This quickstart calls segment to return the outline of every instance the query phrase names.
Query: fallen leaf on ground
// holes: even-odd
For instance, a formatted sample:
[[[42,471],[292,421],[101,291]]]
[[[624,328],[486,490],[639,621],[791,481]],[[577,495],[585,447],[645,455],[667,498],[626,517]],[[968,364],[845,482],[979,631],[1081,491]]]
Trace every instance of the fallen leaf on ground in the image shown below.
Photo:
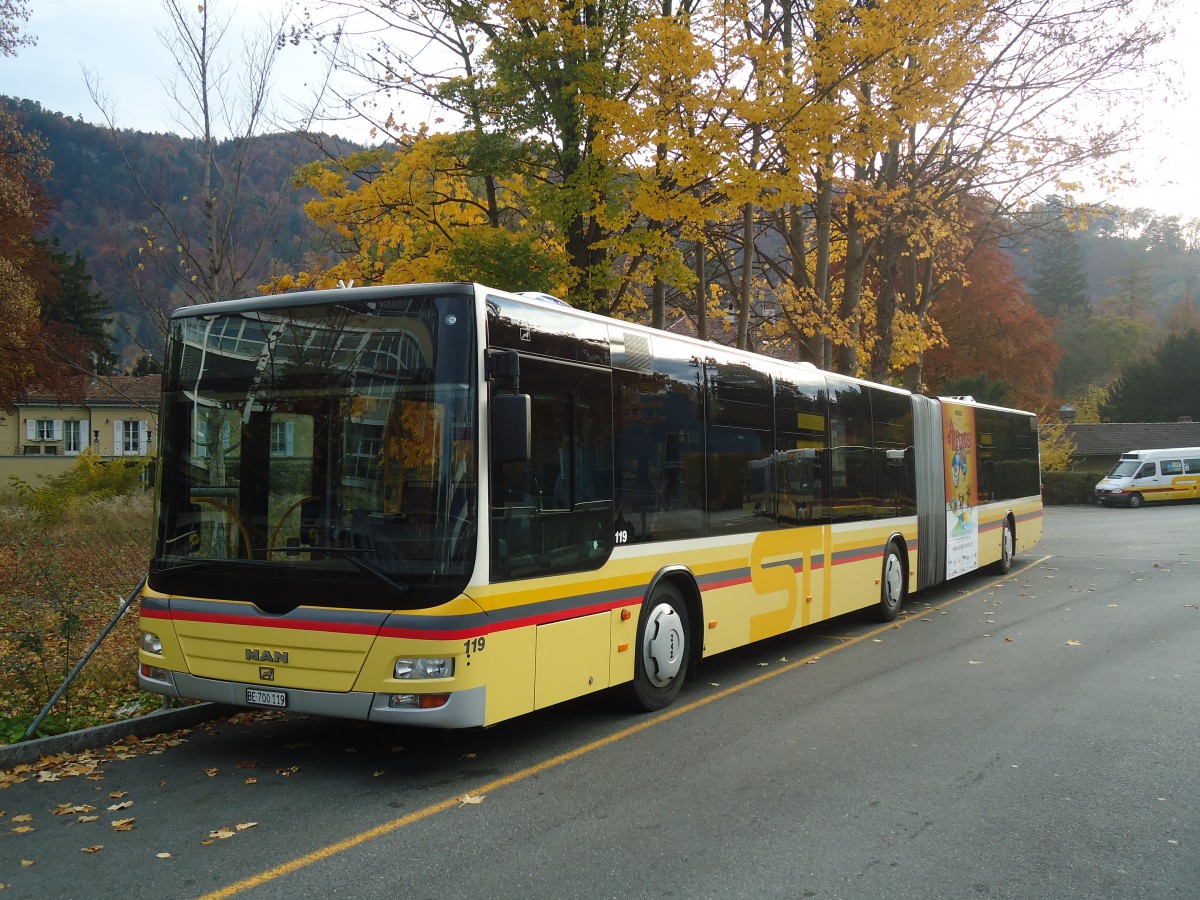
[[[246,830],[255,827],[259,824],[256,822],[249,822],[245,823],[240,823],[235,827],[238,832]]]
[[[133,823],[135,822],[135,818],[127,818],[123,819],[114,820],[110,823],[114,831],[129,831],[134,830],[135,826]]]
[[[26,825],[22,825],[14,828],[12,830],[13,833],[23,834],[33,832],[35,829],[31,826]]]
[[[88,823],[97,821],[100,817],[97,815],[81,815],[77,820],[78,823]]]
[[[1065,642],[1067,646],[1082,646],[1082,642],[1075,640],[1069,640]]]
[[[118,811],[124,809],[131,808],[134,804],[132,800],[130,800],[108,806],[106,811]]]
[[[214,777],[219,774],[219,769],[214,767],[209,768],[205,768],[204,773],[209,777]]]
[[[93,845],[95,846],[81,848],[82,852],[92,854],[96,853],[100,851],[104,848],[104,845]]]
[[[233,837],[236,832],[228,828],[222,828],[216,829],[210,832],[210,838],[227,839]]]
[[[460,807],[470,804],[478,804],[482,803],[484,799],[484,795],[475,795],[468,793],[466,793],[457,798],[460,803]]]
[[[156,858],[161,859],[167,859],[172,857],[172,853],[167,852],[156,853]]]
[[[94,811],[95,807],[87,804],[80,804],[62,803],[53,810],[53,815],[67,815],[79,813],[88,813]]]

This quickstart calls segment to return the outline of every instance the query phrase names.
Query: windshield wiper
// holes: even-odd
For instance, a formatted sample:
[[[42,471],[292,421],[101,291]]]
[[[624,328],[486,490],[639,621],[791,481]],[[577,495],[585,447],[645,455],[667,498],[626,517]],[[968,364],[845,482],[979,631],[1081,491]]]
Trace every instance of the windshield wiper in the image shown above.
[[[307,552],[326,552],[340,556],[361,570],[371,575],[381,582],[395,591],[402,597],[409,593],[410,587],[407,583],[395,580],[385,571],[373,562],[363,558],[361,554],[375,551],[333,546],[321,546],[313,547],[305,546],[296,549]]]

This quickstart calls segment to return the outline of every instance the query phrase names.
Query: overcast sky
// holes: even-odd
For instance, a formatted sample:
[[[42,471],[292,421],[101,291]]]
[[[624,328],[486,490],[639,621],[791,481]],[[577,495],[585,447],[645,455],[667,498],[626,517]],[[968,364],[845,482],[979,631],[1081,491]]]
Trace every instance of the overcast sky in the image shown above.
[[[89,95],[83,75],[84,67],[97,75],[121,126],[140,130],[181,133],[181,126],[172,118],[162,80],[172,64],[155,31],[169,26],[158,0],[34,0],[25,32],[37,38],[37,46],[23,48],[15,58],[0,58],[0,94],[39,101],[44,108],[91,122],[103,122]],[[1162,55],[1174,63],[1178,86],[1191,95],[1149,97],[1145,105],[1146,127],[1138,154],[1131,161],[1143,182],[1140,187],[1109,197],[1089,193],[1080,199],[1114,202],[1126,207],[1144,206],[1188,219],[1200,217],[1200,78],[1189,77],[1189,67],[1200,77],[1200,0],[1179,0],[1180,32]],[[286,47],[277,70],[276,89],[281,115],[288,116],[287,99],[303,106],[324,74],[316,57],[303,47]],[[237,10],[229,39],[234,44],[241,29],[254,30],[266,15],[278,18],[289,0],[222,0],[214,3],[214,11]],[[430,117],[429,110],[401,110],[397,119],[414,123]],[[355,131],[342,124],[326,129],[362,141],[368,140],[365,128]]]

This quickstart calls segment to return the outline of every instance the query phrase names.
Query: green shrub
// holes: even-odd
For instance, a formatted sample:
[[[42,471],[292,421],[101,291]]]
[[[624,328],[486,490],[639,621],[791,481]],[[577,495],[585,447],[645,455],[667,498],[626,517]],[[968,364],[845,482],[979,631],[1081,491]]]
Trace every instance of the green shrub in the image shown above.
[[[1093,489],[1100,477],[1095,473],[1061,471],[1059,472],[1042,472],[1043,500],[1046,505],[1071,505],[1092,503],[1094,499]]]
[[[39,476],[41,486],[35,486],[15,476],[9,476],[10,484],[15,488],[22,504],[36,513],[41,520],[57,521],[80,505],[141,492],[145,488],[146,471],[151,459],[147,457],[136,457],[104,460],[89,448],[81,453],[70,470],[56,476]]]

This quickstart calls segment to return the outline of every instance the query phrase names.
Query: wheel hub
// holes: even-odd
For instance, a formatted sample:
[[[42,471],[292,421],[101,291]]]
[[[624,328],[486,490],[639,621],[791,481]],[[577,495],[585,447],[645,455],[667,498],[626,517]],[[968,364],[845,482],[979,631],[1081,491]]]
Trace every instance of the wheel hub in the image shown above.
[[[903,586],[902,581],[902,567],[899,559],[892,554],[888,559],[885,574],[885,591],[888,602],[893,605],[899,602],[902,595]]]
[[[673,607],[665,603],[657,606],[650,612],[644,634],[643,653],[646,675],[649,681],[657,687],[666,687],[678,674],[682,664],[685,646],[685,637],[682,620]]]

